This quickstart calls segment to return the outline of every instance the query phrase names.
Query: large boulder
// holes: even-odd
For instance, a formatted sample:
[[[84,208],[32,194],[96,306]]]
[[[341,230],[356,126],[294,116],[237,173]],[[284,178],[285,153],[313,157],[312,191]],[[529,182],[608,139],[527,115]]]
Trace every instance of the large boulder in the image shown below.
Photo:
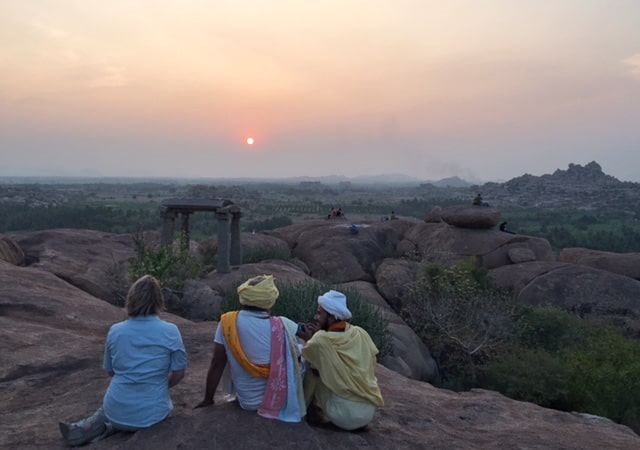
[[[360,280],[365,281],[374,281],[375,270],[385,257],[396,252],[398,243],[404,233],[413,226],[410,222],[399,220],[380,222],[358,223],[359,231],[356,235],[350,232],[350,223],[336,220],[325,220],[277,229],[277,234],[287,241],[293,250],[293,255],[303,261],[309,269],[309,275],[323,281],[338,283]]]
[[[523,251],[527,251],[528,258],[540,261],[555,262],[556,258],[548,241],[544,239],[525,235],[516,235],[502,232],[496,229],[472,229],[455,227],[442,223],[417,223],[405,234],[404,239],[414,242],[423,260],[440,265],[447,266],[475,257],[477,265],[490,269],[518,262],[523,256]]]
[[[298,265],[287,261],[275,260],[252,264],[244,264],[240,266],[233,267],[230,273],[219,273],[215,271],[211,272],[204,278],[200,280],[224,297],[234,294],[237,287],[250,278],[260,275],[274,275],[276,286],[282,286],[286,284],[293,284],[318,282],[306,274]]]
[[[126,234],[113,234],[91,230],[69,229],[56,229],[54,230],[36,231],[14,236],[15,241],[25,252],[27,265],[53,273],[61,279],[98,298],[114,303],[122,302],[122,298],[118,298],[119,290],[122,286],[122,282],[131,257],[135,254],[133,236]]]
[[[262,232],[252,233],[244,232],[240,234],[241,248],[243,263],[254,263],[269,259],[282,259],[286,260],[291,258],[291,249],[288,244],[287,241],[277,236]],[[199,242],[201,251],[201,257],[205,260],[209,260],[213,261],[217,251],[217,237],[210,237]]]
[[[405,295],[414,283],[423,275],[420,263],[409,260],[388,258],[382,262],[376,271],[376,279],[377,289],[394,311],[400,311],[402,306],[402,302]]]
[[[215,320],[219,315],[224,299],[220,294],[212,289],[206,284],[202,282],[194,280],[187,280],[181,292],[175,292],[165,289],[164,294],[166,309],[172,313],[193,321],[208,321]]]
[[[22,265],[25,259],[24,253],[20,246],[12,239],[8,236],[0,235],[0,260],[8,262],[15,265]]]
[[[550,244],[546,239],[522,235],[516,235],[499,232],[492,232],[497,239],[503,243],[497,245],[494,249],[481,256],[481,265],[487,269],[491,269],[511,264],[517,264],[525,262],[537,261],[552,262],[557,259]]]
[[[583,414],[561,412],[509,399],[494,392],[482,390],[460,393],[437,389],[429,384],[408,379],[378,364],[376,373],[385,403],[365,432],[345,433],[326,427],[312,427],[306,423],[290,424],[262,418],[254,412],[244,411],[235,403],[224,403],[220,392],[216,393],[216,406],[202,409],[192,409],[201,400],[212,351],[212,340],[216,324],[209,322],[193,323],[174,315],[164,314],[163,318],[177,324],[181,331],[189,358],[187,376],[171,392],[174,408],[169,418],[156,426],[133,433],[120,433],[88,446],[92,449],[258,448],[325,449],[329,441],[335,449],[368,448],[452,448],[462,449],[545,448],[597,448],[636,449],[640,447],[640,437],[627,428],[600,417]],[[0,448],[67,448],[58,431],[57,422],[61,420],[77,420],[90,414],[100,406],[108,380],[101,368],[105,337],[109,326],[123,318],[123,310],[94,298],[41,270],[19,267],[0,261],[0,281],[3,291],[0,301],[0,381],[3,385],[0,400]]]
[[[633,278],[640,281],[640,253],[618,253],[594,250],[583,248],[564,248],[559,255],[559,260],[562,262],[584,265],[598,269],[604,270]]]
[[[490,229],[496,227],[500,221],[500,212],[495,208],[488,206],[466,205],[458,205],[442,208],[439,212],[441,220],[450,225],[462,228],[481,229]]]
[[[114,307],[65,282],[53,274],[40,269],[20,267],[0,260],[0,284],[2,291],[0,300],[0,381],[32,379],[33,384],[42,378],[58,376],[62,372],[90,366],[94,363],[96,349],[100,346],[111,323],[127,319],[123,309]],[[6,397],[14,401],[20,406],[20,398]]]
[[[500,267],[490,271],[490,275],[497,285],[513,292],[516,299],[520,302],[535,306],[553,305],[584,316],[590,315],[599,317],[610,323],[618,326],[631,335],[640,337],[640,281],[613,273],[585,266],[563,263],[531,262]]]

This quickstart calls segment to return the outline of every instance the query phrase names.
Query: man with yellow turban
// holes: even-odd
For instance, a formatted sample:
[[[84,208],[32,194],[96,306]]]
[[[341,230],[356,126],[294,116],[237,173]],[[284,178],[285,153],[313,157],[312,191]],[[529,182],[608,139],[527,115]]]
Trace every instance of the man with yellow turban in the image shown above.
[[[285,317],[274,317],[269,314],[279,294],[272,275],[263,275],[249,279],[236,289],[243,309],[222,314],[214,339],[214,352],[207,375],[205,397],[196,407],[212,405],[215,392],[228,362],[235,394],[241,407],[247,410],[257,410],[261,416],[288,422],[299,422],[306,413],[299,362],[299,350],[295,338],[298,327],[296,323]]]
[[[347,322],[352,316],[346,302],[346,296],[340,292],[331,290],[318,297],[318,305],[315,317],[318,326],[308,325],[306,332],[299,335],[308,340],[302,350],[302,356],[309,364],[311,370],[306,371],[304,381],[305,400],[310,412],[315,411],[315,419],[321,422],[330,422],[341,429],[354,430],[364,427],[373,419],[376,409],[384,404],[374,371],[378,350],[367,332],[363,329]]]

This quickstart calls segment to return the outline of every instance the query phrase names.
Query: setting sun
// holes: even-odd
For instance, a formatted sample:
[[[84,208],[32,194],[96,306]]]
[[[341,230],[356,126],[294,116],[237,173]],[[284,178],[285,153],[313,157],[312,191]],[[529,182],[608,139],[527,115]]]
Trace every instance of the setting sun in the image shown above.
[[[250,137],[246,139],[246,143],[249,145],[253,145],[254,143],[254,139],[251,137]]]

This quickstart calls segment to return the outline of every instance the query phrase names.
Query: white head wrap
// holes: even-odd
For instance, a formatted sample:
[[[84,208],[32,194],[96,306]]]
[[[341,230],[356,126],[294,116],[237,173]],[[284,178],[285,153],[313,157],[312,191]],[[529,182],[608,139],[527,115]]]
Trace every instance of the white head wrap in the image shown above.
[[[328,313],[334,316],[339,320],[347,320],[352,318],[352,312],[347,308],[346,297],[343,293],[337,291],[331,290],[318,297],[318,304]]]

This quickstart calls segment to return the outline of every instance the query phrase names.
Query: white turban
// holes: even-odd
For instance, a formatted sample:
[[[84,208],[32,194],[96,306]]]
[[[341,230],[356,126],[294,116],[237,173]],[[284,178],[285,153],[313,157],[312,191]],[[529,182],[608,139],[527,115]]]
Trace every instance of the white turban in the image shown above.
[[[331,315],[335,316],[339,320],[346,320],[351,319],[352,315],[351,311],[347,308],[346,297],[343,293],[337,291],[331,290],[318,297],[318,302],[319,306]]]

